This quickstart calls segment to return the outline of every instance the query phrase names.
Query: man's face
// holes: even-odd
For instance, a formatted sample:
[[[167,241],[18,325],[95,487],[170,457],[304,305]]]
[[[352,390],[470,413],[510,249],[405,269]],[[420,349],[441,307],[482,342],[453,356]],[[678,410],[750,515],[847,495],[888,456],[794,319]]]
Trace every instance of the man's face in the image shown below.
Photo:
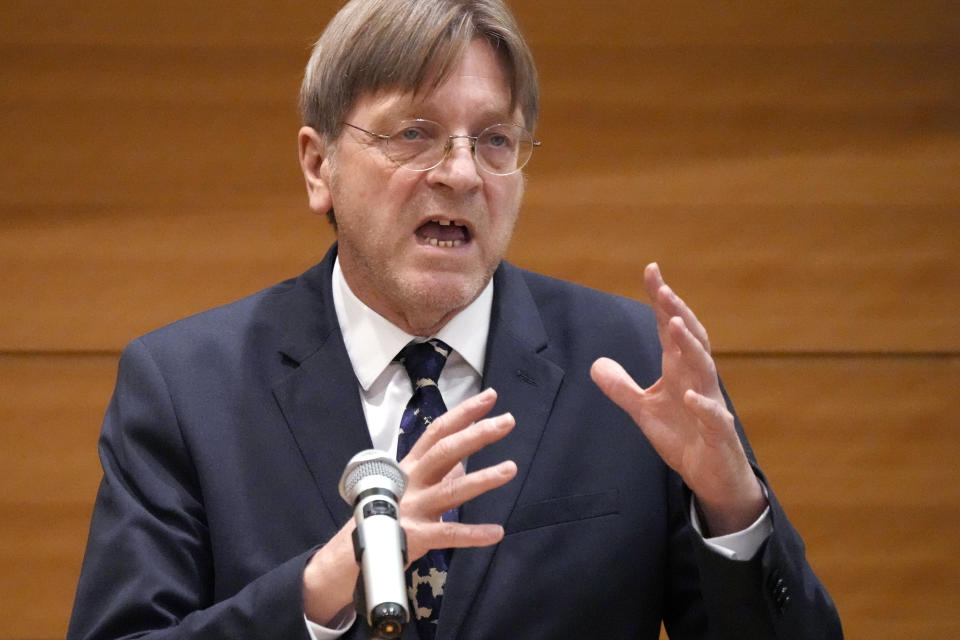
[[[371,308],[410,333],[424,335],[437,331],[450,317],[473,301],[484,287],[506,251],[518,213],[523,190],[522,173],[498,177],[476,167],[468,140],[458,139],[444,161],[432,170],[418,172],[399,167],[384,154],[382,143],[366,133],[345,126],[333,154],[325,156],[318,172],[336,212],[340,264],[350,288]],[[491,47],[485,41],[475,40],[448,78],[434,90],[417,96],[396,92],[384,92],[360,98],[345,121],[376,133],[393,133],[401,120],[423,118],[439,122],[453,135],[475,135],[489,125],[504,122],[523,123],[519,110],[510,111],[510,91],[507,77]],[[311,205],[319,213],[326,213],[326,203],[311,191]]]

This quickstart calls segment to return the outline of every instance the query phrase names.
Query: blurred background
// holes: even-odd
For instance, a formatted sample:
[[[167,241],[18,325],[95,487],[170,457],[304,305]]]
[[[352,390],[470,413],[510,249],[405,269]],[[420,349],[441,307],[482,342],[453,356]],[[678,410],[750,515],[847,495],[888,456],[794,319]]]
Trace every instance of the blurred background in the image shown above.
[[[767,474],[807,542],[810,560],[835,598],[849,638],[960,638],[960,434],[955,403],[960,385],[960,14],[954,1],[745,2],[518,0],[511,3],[532,45],[540,70],[543,108],[537,134],[544,143],[528,166],[529,192],[509,258],[520,266],[641,299],[641,268],[653,259],[710,330],[720,369]],[[49,640],[65,634],[99,476],[96,441],[122,347],[143,332],[298,274],[321,257],[334,237],[325,220],[309,213],[296,158],[296,95],[309,47],[341,3],[299,0],[255,2],[3,0],[0,17],[0,470],[0,640]]]

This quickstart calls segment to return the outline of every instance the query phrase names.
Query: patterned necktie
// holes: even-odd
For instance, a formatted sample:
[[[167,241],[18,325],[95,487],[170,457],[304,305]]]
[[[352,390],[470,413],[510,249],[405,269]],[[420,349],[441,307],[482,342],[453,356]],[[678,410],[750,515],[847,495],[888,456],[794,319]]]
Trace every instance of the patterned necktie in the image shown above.
[[[440,393],[437,382],[451,348],[440,340],[434,339],[420,343],[410,342],[398,355],[396,360],[404,364],[413,386],[413,394],[404,411],[401,420],[397,452],[398,461],[407,455],[417,440],[433,420],[447,411]],[[448,550],[433,549],[412,564],[407,573],[408,591],[420,637],[424,640],[434,639],[448,567]],[[443,514],[443,521],[458,520],[458,509],[453,509]]]

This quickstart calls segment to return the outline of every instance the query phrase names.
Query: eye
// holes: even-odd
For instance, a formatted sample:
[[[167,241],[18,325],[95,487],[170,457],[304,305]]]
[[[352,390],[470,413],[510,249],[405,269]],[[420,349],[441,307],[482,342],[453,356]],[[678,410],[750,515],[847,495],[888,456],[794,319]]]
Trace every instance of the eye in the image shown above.
[[[433,161],[433,155],[438,149],[442,152],[442,146],[437,146],[439,125],[426,120],[406,120],[398,123],[394,133],[388,139],[386,151],[391,160],[401,165],[417,165],[410,168],[420,169],[419,165],[429,166]]]
[[[390,138],[394,143],[404,145],[413,145],[432,144],[438,135],[438,125],[429,121],[423,120],[409,120],[400,123],[396,131]]]
[[[503,126],[499,126],[486,130],[482,133],[478,143],[491,150],[496,151],[509,150],[515,148],[518,138]]]
[[[511,143],[508,137],[502,134],[494,134],[488,137],[487,144],[496,147],[502,147],[507,146]]]
[[[399,140],[413,142],[422,139],[425,135],[422,129],[413,127],[409,127],[400,131],[398,135]]]

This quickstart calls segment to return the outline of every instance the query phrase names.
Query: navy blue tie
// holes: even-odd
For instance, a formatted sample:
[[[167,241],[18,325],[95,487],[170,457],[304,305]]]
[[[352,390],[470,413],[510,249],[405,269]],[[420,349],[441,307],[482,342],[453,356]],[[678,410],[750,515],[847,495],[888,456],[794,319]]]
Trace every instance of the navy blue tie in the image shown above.
[[[405,457],[432,421],[447,411],[440,393],[437,382],[451,348],[440,340],[433,339],[422,343],[410,342],[395,358],[405,366],[413,387],[413,394],[404,411],[401,420],[397,452],[398,461]],[[437,622],[442,601],[448,566],[448,550],[433,549],[412,564],[406,573],[409,595],[414,611],[414,617],[422,640],[431,640],[435,637]],[[458,520],[457,509],[443,513],[443,521]]]

